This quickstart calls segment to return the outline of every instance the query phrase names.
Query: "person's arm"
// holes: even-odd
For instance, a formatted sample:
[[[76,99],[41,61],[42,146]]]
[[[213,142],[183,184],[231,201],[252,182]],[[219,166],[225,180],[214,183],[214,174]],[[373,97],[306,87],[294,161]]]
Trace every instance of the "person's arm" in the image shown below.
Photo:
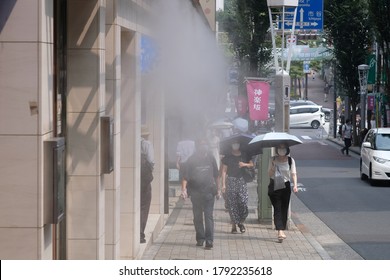
[[[188,183],[186,179],[184,178],[183,177],[182,182],[181,195],[180,195],[183,200],[184,198],[184,200],[188,197],[187,190],[187,183]]]
[[[181,156],[177,155],[176,164],[177,169],[180,170],[180,163],[179,165],[180,161],[180,157]]]
[[[292,176],[293,184],[293,192],[296,193],[298,192],[297,181],[297,175],[296,173],[292,173],[291,176]]]
[[[227,169],[227,165],[223,164],[222,165],[222,176],[221,174],[222,180],[222,193],[225,193],[226,189],[226,179]]]
[[[273,177],[275,173],[275,164],[272,158],[271,158],[269,163],[268,172],[269,177]]]
[[[292,157],[291,160],[291,169],[290,173],[292,178],[293,186],[293,192],[296,193],[298,192],[297,179],[297,173],[296,168],[295,161]]]
[[[241,162],[239,162],[239,166],[240,168],[245,167],[250,168],[254,166],[253,162],[251,160],[247,163],[239,161]]]

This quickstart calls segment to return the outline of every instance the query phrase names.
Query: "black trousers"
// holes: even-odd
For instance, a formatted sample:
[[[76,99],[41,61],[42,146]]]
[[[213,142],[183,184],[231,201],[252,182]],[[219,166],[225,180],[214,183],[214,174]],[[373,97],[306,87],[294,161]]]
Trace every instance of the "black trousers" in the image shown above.
[[[344,138],[344,141],[345,147],[341,148],[343,149],[341,150],[346,152],[346,155],[350,154],[349,153],[349,147],[350,147],[352,143],[351,138]]]
[[[152,193],[151,187],[151,183],[143,184],[141,179],[141,194],[140,223],[140,237],[141,239],[145,238],[145,233],[144,233],[148,218],[151,203]]]
[[[268,194],[274,209],[274,222],[276,230],[285,230],[287,226],[288,215],[289,203],[290,203],[291,191],[290,182],[286,182],[286,188],[277,190],[272,192],[269,192]]]

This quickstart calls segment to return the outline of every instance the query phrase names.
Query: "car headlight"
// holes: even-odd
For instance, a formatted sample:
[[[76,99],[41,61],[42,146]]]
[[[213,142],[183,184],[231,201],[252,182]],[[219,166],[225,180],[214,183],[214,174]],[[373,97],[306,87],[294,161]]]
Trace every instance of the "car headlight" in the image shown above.
[[[384,159],[379,157],[373,156],[373,159],[377,162],[383,164],[387,163],[385,162],[390,162],[390,160]]]

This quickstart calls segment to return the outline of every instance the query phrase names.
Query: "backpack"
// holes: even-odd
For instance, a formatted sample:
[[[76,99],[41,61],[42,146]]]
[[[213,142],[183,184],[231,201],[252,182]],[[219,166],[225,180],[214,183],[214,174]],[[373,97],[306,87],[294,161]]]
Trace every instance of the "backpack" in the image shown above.
[[[212,162],[216,160],[209,155],[205,158],[200,158],[196,156],[192,156],[188,161],[187,170],[187,176],[188,185],[190,188],[190,192],[195,191],[203,193],[211,192],[214,194],[216,187],[214,180],[214,170],[216,163]]]

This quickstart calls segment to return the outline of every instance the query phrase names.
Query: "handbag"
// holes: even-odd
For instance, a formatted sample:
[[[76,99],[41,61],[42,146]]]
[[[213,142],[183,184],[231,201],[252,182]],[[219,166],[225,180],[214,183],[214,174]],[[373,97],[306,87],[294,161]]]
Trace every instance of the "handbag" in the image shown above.
[[[276,165],[275,173],[274,178],[274,191],[285,188],[286,187],[284,179],[284,177],[280,171],[278,166]]]
[[[254,168],[243,167],[241,168],[242,172],[242,176],[244,179],[246,183],[252,182],[254,180],[255,176],[255,172]]]

